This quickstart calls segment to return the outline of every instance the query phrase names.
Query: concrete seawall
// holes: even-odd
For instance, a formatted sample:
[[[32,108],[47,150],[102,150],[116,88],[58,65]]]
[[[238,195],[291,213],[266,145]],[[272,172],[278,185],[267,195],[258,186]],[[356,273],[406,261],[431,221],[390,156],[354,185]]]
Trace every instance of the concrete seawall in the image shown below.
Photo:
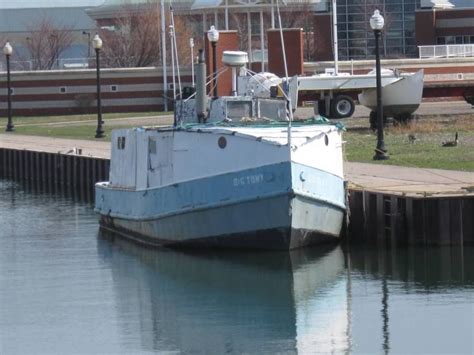
[[[94,186],[97,181],[108,181],[110,160],[109,159],[77,155],[14,149],[4,148],[0,148],[0,178],[8,179],[21,182],[36,188],[48,191],[70,190],[78,193],[83,199],[92,200],[94,192]]]

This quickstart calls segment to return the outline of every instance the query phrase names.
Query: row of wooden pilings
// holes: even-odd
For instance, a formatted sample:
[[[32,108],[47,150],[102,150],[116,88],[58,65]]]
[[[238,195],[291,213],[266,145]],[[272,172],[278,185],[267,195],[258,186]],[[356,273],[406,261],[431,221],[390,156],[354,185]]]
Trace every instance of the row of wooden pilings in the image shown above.
[[[73,154],[65,154],[0,148],[0,178],[8,179],[21,182],[28,186],[47,192],[71,192],[82,200],[93,201],[94,186],[97,181],[108,181],[110,160],[88,156],[84,156]]]
[[[462,245],[474,243],[474,198],[473,194],[446,196],[411,196],[393,195],[381,192],[353,189],[349,193],[349,207],[350,213],[349,234],[351,242],[370,242],[386,246],[409,245]]]
[[[474,243],[474,195],[463,195],[447,197],[424,196],[414,197],[391,195],[380,192],[355,189],[349,189],[349,206],[350,220],[347,232],[350,242],[372,242],[386,246],[407,245],[459,245]],[[95,182],[108,181],[110,160],[106,159],[86,156],[0,148],[0,178],[23,182],[27,186],[48,192],[68,192],[83,200],[93,201]]]

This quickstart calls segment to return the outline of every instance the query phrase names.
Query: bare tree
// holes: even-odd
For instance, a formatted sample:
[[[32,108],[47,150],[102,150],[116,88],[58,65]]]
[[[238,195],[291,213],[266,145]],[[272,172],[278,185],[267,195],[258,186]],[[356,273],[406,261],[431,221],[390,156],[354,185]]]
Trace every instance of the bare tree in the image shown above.
[[[139,5],[129,4],[123,5],[116,17],[112,20],[113,25],[97,30],[104,41],[103,51],[104,65],[111,67],[141,67],[157,65],[161,64],[161,14],[156,2],[150,1]],[[180,55],[180,64],[190,64],[189,51],[189,40],[191,33],[186,23],[182,18],[175,16],[175,31],[178,55]],[[168,19],[165,28],[169,29],[169,9],[165,17]],[[169,44],[167,56],[171,56]],[[169,41],[169,34],[167,33],[167,41]]]
[[[159,63],[160,59],[160,15],[155,5],[153,10],[150,3],[148,8],[144,8],[144,5],[138,6],[124,5],[117,15],[113,22],[112,30],[108,29],[99,29],[100,35],[104,41],[104,46],[102,50],[105,65],[112,67],[141,67],[155,65]]]
[[[72,26],[65,25],[55,26],[52,20],[48,17],[44,17],[39,20],[39,22],[29,27],[28,28],[29,35],[23,44],[28,50],[32,63],[32,70],[49,70],[54,68],[57,64],[58,60],[63,52],[70,47],[73,42]]]

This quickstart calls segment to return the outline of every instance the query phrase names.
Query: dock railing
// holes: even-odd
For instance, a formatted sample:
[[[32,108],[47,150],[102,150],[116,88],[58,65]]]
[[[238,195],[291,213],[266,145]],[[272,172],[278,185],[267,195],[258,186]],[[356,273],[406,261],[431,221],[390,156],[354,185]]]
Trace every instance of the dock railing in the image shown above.
[[[419,50],[419,58],[441,58],[464,57],[474,57],[474,44],[463,44],[461,45],[440,45],[422,46],[418,46]]]

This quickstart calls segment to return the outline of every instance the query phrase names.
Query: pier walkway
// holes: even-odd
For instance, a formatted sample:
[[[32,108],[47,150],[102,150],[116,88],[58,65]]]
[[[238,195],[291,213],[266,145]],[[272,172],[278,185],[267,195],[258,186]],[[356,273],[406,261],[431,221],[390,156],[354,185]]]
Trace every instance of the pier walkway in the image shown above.
[[[345,176],[351,186],[357,189],[374,191],[390,194],[418,196],[445,196],[474,194],[474,172],[470,172],[404,167],[378,164],[345,162]],[[106,159],[110,157],[110,142],[54,138],[2,133],[0,137],[0,148],[23,150],[32,150],[40,152],[70,154],[76,148],[82,149],[82,156],[96,157]]]

